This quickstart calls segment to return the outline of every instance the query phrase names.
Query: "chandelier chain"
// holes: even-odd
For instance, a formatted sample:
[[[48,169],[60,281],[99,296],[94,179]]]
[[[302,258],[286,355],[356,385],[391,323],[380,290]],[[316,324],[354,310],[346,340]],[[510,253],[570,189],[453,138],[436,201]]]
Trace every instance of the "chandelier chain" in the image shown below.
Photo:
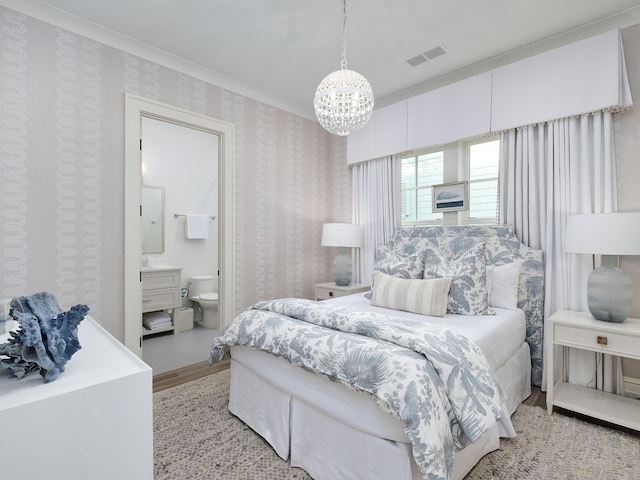
[[[346,0],[343,0],[343,14],[342,37],[342,52],[341,69],[346,71],[347,67],[347,46],[346,37],[347,19]]]

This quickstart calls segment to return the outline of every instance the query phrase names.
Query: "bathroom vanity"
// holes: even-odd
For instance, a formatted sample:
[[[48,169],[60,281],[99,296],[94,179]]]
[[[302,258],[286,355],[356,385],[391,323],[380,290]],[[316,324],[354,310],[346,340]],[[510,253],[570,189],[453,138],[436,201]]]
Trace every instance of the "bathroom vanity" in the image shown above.
[[[181,274],[182,268],[170,266],[163,266],[159,267],[142,267],[142,313],[171,310],[181,307]],[[175,331],[173,323],[169,326],[151,330],[143,327],[143,336],[167,331]]]

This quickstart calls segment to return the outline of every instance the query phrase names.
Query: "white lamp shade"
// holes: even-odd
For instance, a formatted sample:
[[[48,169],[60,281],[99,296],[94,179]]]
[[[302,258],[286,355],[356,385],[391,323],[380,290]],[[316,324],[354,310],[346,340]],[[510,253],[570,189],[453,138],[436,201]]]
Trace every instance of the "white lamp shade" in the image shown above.
[[[329,247],[362,247],[362,228],[359,224],[337,223],[328,223],[323,225],[321,245]]]
[[[570,253],[576,253],[610,255],[640,255],[640,212],[621,212],[617,213],[568,215],[567,224],[565,250]]]

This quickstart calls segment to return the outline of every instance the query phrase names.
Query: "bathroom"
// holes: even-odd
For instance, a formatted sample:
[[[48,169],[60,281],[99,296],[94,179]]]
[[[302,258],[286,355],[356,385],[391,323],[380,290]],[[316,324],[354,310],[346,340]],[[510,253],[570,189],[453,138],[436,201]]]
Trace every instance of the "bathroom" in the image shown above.
[[[142,264],[154,267],[168,266],[181,268],[180,282],[182,307],[194,307],[195,320],[202,319],[202,309],[189,299],[189,279],[205,275],[213,277],[210,283],[212,293],[218,290],[218,135],[150,118],[143,117],[141,126],[142,136],[142,164],[143,200],[147,191],[157,198],[163,195],[164,207],[148,206],[146,216],[143,207],[143,241]],[[209,314],[206,322],[193,322],[193,328],[184,329],[184,317],[180,318],[181,325],[180,332],[174,335],[170,333],[148,335],[146,330],[143,342],[143,359],[154,368],[154,374],[206,360],[208,349],[219,325],[217,317],[217,305],[207,308]],[[201,225],[200,233],[208,238],[188,239],[186,233],[186,215],[203,215],[207,217],[205,225]],[[148,214],[155,209],[158,215]],[[153,190],[145,187],[162,187]],[[190,311],[181,310],[182,315]],[[146,234],[153,233],[151,238]]]

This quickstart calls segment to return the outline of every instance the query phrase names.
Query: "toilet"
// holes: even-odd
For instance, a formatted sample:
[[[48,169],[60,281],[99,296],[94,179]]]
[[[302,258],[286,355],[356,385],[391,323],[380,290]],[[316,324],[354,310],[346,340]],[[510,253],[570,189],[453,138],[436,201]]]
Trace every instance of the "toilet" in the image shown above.
[[[190,278],[188,282],[188,297],[194,304],[194,320],[200,325],[206,328],[218,328],[218,294],[215,290],[215,277],[211,275],[198,275]]]

